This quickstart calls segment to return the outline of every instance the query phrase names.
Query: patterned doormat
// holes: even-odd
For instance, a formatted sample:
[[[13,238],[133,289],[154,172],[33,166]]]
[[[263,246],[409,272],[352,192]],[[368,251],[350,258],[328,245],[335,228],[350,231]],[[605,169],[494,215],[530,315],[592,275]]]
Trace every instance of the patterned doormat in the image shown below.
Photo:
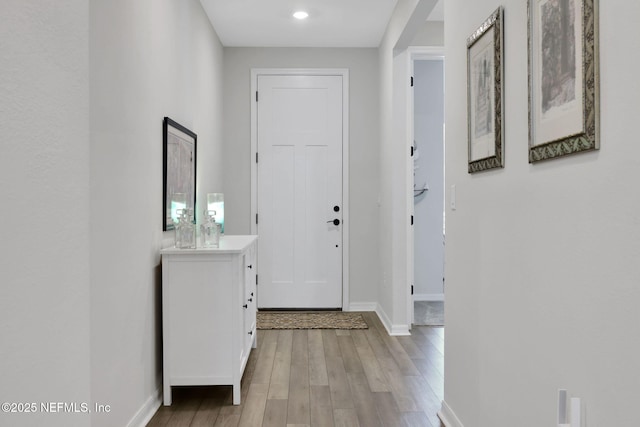
[[[368,329],[368,326],[361,314],[350,312],[257,312],[257,329]]]

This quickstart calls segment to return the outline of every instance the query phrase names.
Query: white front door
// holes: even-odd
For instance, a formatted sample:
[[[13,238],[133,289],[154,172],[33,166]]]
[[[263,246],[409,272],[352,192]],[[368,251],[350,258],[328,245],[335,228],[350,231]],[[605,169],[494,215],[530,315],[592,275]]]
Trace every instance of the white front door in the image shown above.
[[[342,308],[342,157],[343,111],[342,76],[259,75],[258,80],[257,125],[258,173],[257,217],[259,273],[258,308]]]

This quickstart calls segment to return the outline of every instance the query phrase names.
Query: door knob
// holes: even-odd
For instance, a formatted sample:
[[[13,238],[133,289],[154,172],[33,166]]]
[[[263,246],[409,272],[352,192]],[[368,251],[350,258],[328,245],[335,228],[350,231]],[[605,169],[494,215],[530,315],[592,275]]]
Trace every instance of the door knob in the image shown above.
[[[340,224],[340,220],[339,219],[335,219],[333,220],[327,221],[327,223],[332,223],[336,226],[338,226]]]

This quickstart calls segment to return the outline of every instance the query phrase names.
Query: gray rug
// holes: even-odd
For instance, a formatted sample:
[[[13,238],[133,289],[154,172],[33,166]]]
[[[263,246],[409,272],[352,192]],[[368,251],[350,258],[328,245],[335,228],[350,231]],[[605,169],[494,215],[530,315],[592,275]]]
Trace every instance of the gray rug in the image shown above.
[[[414,301],[414,313],[415,325],[438,326],[444,326],[444,301]]]

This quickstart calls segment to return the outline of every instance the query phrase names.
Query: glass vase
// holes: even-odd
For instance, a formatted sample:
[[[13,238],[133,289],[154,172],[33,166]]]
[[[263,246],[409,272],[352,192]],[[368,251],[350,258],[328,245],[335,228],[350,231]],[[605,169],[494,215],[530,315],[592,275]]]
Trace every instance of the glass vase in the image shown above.
[[[187,208],[178,210],[178,221],[175,227],[175,247],[181,249],[191,249],[196,247],[196,241],[195,226],[193,223],[193,211]]]
[[[224,234],[224,193],[207,193],[207,211],[215,211],[216,221],[219,225],[220,229],[220,234]]]
[[[204,215],[204,221],[201,227],[202,245],[206,248],[215,248],[219,247],[220,229],[220,224],[216,222],[216,217],[215,219],[216,211],[214,210],[205,210]]]

